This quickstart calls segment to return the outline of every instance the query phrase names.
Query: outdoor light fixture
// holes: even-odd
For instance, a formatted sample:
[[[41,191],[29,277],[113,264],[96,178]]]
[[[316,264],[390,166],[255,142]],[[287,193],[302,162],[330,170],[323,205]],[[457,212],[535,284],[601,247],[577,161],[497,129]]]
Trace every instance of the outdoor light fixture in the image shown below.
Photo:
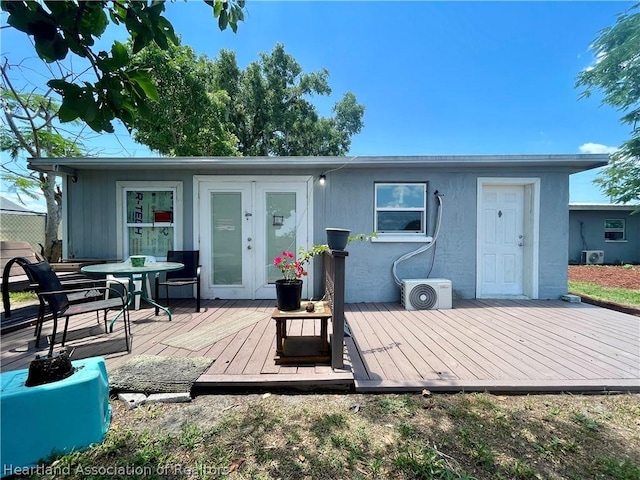
[[[319,177],[319,183],[320,185],[324,185],[326,181],[326,176],[323,174],[322,173]]]

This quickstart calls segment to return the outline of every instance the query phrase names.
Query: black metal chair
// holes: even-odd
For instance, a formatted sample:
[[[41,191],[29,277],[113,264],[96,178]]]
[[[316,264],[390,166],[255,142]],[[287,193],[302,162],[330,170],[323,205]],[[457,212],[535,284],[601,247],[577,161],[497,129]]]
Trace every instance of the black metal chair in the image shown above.
[[[43,261],[36,263],[30,263],[23,265],[31,281],[37,285],[37,294],[39,298],[41,314],[38,319],[36,345],[39,346],[41,332],[44,316],[45,302],[49,306],[53,320],[53,327],[48,356],[52,357],[56,339],[58,318],[65,317],[65,323],[61,345],[64,346],[70,317],[76,315],[104,311],[105,330],[107,334],[107,311],[115,309],[123,316],[127,351],[131,351],[129,339],[130,327],[127,305],[127,293],[121,293],[114,289],[110,289],[115,296],[106,300],[91,301],[84,303],[72,303],[69,297],[73,295],[77,297],[85,294],[88,298],[96,296],[96,291],[104,291],[108,288],[95,286],[87,288],[65,289],[49,263]]]
[[[196,299],[197,301],[196,312],[200,312],[200,291],[201,280],[200,282],[201,266],[199,263],[199,250],[183,250],[179,251],[169,250],[167,256],[167,262],[176,262],[184,264],[184,269],[172,272],[167,272],[164,281],[160,281],[160,275],[158,272],[155,277],[155,289],[156,301],[160,301],[159,289],[161,285],[165,287],[167,306],[169,306],[169,287],[179,287],[187,285],[196,285]],[[155,315],[159,315],[159,310],[156,306]]]

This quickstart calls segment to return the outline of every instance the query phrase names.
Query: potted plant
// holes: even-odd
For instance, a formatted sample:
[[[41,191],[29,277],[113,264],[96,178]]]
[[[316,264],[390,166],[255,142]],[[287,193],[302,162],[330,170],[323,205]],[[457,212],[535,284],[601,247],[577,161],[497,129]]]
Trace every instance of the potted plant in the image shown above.
[[[288,251],[283,251],[281,255],[275,257],[273,263],[282,273],[283,278],[275,281],[277,302],[277,308],[282,311],[292,311],[300,309],[302,289],[302,277],[308,275],[304,269],[303,264],[307,262],[297,260],[292,252]]]
[[[350,231],[349,229],[328,227],[325,230],[327,238],[327,244],[329,249],[334,250],[344,250],[348,242]]]
[[[283,278],[275,281],[277,302],[277,308],[282,311],[292,311],[299,310],[301,306],[302,287],[303,277],[307,276],[307,272],[303,266],[308,263],[316,256],[328,252],[333,249],[329,245],[317,244],[308,249],[303,247],[299,247],[297,259],[293,252],[289,251],[283,251],[281,255],[276,256],[273,261],[273,265],[275,266],[282,272]],[[376,235],[356,234],[358,235],[348,236],[346,242],[368,240]]]

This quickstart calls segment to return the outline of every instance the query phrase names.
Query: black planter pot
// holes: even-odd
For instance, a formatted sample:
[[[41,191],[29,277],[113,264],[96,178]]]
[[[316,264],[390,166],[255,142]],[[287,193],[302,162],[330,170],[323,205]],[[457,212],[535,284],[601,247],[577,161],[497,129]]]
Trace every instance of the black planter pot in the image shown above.
[[[344,250],[348,242],[348,238],[351,230],[340,228],[326,228],[327,244],[330,250]]]
[[[280,279],[275,281],[277,301],[277,308],[281,311],[293,311],[301,309],[301,298],[303,281],[299,279],[291,280]]]

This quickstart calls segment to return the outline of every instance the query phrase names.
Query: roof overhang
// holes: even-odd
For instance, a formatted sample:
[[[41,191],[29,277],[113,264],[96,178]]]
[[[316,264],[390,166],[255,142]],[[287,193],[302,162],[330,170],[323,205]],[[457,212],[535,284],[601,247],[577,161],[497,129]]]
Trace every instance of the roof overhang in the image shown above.
[[[591,203],[569,203],[569,210],[574,211],[632,211],[640,209],[640,204],[613,204]]]
[[[575,173],[603,166],[608,163],[609,158],[607,154],[550,154],[546,155],[465,155],[443,156],[364,156],[322,157],[137,157],[29,158],[29,169],[62,175],[76,175],[79,170],[115,170],[130,169],[134,170],[147,169],[164,170],[187,169],[203,169],[219,171],[244,169],[253,170],[261,168],[277,170],[296,169],[330,170],[346,168],[382,168],[419,167],[439,169],[483,168],[513,168],[542,167],[551,170],[559,169],[569,173]]]

